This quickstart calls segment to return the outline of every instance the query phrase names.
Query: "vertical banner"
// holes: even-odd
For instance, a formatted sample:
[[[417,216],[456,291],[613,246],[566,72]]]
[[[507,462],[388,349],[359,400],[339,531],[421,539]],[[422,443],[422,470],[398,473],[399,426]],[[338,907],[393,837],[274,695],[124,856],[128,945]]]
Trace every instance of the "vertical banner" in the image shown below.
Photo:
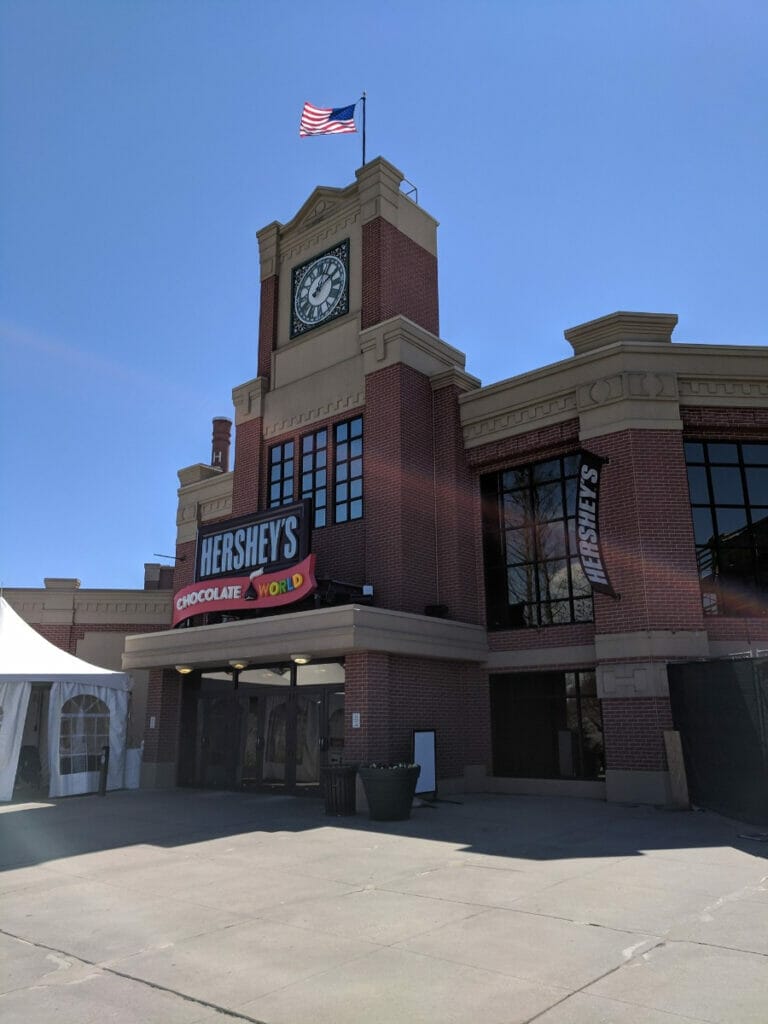
[[[589,452],[581,451],[577,492],[576,525],[578,552],[582,568],[594,591],[613,597],[619,597],[611,585],[606,570],[600,542],[599,525],[599,493],[601,468],[606,460]]]

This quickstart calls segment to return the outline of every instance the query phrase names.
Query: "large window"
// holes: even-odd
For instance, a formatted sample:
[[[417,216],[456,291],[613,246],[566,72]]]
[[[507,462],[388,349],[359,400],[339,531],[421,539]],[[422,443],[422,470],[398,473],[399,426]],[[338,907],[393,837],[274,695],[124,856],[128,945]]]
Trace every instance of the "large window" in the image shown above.
[[[109,745],[109,724],[110,718],[108,706],[94,695],[79,695],[69,699],[63,704],[61,713],[59,749],[61,775],[98,771],[102,748]]]
[[[292,440],[273,446],[269,452],[270,479],[269,502],[269,507],[276,507],[293,503],[294,497],[294,444]]]
[[[571,455],[487,475],[481,479],[483,502],[483,532],[488,626],[492,629],[522,628],[590,621],[594,618],[591,588],[577,557],[575,517],[579,455]]]
[[[363,425],[362,416],[349,421],[337,424],[335,428],[335,522],[340,523],[361,518],[363,514]]]
[[[301,439],[301,497],[311,499],[313,510],[313,526],[316,528],[325,526],[327,522],[327,466],[328,432],[325,428],[305,436]]]
[[[600,701],[597,697],[595,671],[564,671],[491,676],[491,709],[494,775],[511,777],[600,779],[604,777],[604,743]]]
[[[702,442],[691,441],[685,444],[685,448],[698,568],[705,613],[715,615],[768,615],[768,443]]]

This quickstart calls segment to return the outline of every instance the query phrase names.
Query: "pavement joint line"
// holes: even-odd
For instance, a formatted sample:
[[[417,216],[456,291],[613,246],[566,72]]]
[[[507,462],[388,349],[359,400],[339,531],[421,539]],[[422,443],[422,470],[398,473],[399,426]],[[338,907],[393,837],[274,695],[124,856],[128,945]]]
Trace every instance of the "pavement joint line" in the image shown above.
[[[711,943],[700,940],[681,938],[666,938],[667,944],[698,946],[706,948],[722,950],[724,952],[741,953],[768,959],[768,953],[732,946],[728,946],[717,943]]]
[[[644,950],[639,956],[634,951],[628,959],[587,982],[579,988],[574,990],[550,1006],[521,1022],[521,1024],[529,1024],[541,1018],[555,1008],[565,1003],[574,996],[580,994],[592,986],[617,972],[641,957],[644,958],[656,949],[663,947],[667,944],[665,940],[660,940]],[[636,1006],[640,1004],[625,1004]],[[640,945],[636,949],[640,949]]]
[[[29,946],[65,957],[79,964],[94,968],[98,971],[128,980],[158,991],[165,992],[182,1000],[214,1011],[223,1015],[234,1019],[246,1021],[250,1024],[267,1024],[263,1021],[208,1001],[194,997],[169,987],[130,974],[105,965],[101,963],[92,961],[56,947],[22,937],[4,929],[0,928],[0,934]],[[34,985],[29,988],[39,988],[39,985]]]

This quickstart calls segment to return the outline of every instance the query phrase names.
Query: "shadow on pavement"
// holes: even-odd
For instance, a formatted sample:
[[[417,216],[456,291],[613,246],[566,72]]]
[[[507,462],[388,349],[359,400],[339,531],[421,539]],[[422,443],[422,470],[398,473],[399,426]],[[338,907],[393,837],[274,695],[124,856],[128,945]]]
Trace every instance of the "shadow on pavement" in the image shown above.
[[[741,836],[761,834],[758,829],[708,813],[672,811],[643,806],[627,806],[580,799],[515,796],[473,795],[454,801],[414,807],[410,821],[390,823],[372,822],[365,816],[327,817],[321,800],[300,797],[177,789],[160,791],[115,791],[104,797],[90,795],[33,803],[0,804],[0,871],[102,851],[124,849],[140,845],[171,848],[242,835],[306,832],[330,827],[452,844],[470,852],[540,861],[577,858],[630,856],[653,850],[731,846],[758,857],[768,854],[765,844]]]

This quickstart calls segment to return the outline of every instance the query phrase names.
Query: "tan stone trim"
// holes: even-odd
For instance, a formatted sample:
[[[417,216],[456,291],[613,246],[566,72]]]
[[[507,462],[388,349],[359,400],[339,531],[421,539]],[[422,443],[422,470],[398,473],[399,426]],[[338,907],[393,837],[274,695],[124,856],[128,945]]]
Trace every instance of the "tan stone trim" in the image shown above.
[[[275,395],[275,401],[264,424],[264,439],[270,439],[286,433],[309,429],[313,424],[348,412],[352,414],[363,407],[365,402],[365,394],[363,390],[354,393],[324,400],[321,404],[316,404],[311,408],[303,407],[301,399],[288,402],[286,394]],[[317,403],[317,393],[313,397]]]
[[[367,329],[360,334],[360,349],[363,355],[364,375],[369,374],[396,364],[404,364],[429,377],[447,370],[464,370],[465,355],[403,316],[396,316]]]
[[[719,407],[741,407],[746,404],[756,407],[768,407],[768,376],[764,376],[760,379],[750,378],[729,378],[700,376],[681,377],[679,381],[679,390],[681,402],[685,405]]]
[[[225,474],[219,472],[215,476],[178,489],[177,528],[177,544],[196,540],[198,526],[202,523],[231,516],[234,475],[232,471]]]
[[[463,431],[465,444],[468,449],[495,441],[503,440],[527,432],[534,428],[542,428],[572,419],[577,413],[576,397],[573,392],[567,392],[529,403],[512,403],[504,409],[500,409],[497,414],[479,418],[473,422],[465,422]]]
[[[332,246],[343,239],[360,221],[360,210],[350,202],[343,206],[339,204],[330,218],[331,210],[320,223],[313,222],[311,229],[292,238],[290,243],[285,243],[281,252],[279,264],[279,272],[282,277],[295,266],[314,253]]]
[[[657,805],[668,805],[671,801],[671,791],[668,771],[637,771],[608,769],[605,774],[606,798],[608,802],[652,804]]]
[[[487,657],[486,633],[482,627],[458,622],[363,606],[351,605],[207,626],[127,637],[123,663],[125,668],[165,667],[184,664],[202,668],[220,666],[232,658],[242,658],[254,665],[283,661],[292,653],[305,653],[315,658],[339,656],[355,651],[368,650],[394,654],[482,663]]]
[[[534,428],[546,428],[578,414],[582,440],[628,429],[682,430],[679,403],[716,406],[763,405],[768,401],[768,348],[731,347],[644,342],[618,342],[462,395],[459,399],[465,444],[470,448],[520,435]]]
[[[260,277],[261,281],[276,275],[278,271],[279,235],[281,225],[275,220],[257,232],[257,237],[260,256]]]
[[[72,590],[67,594],[57,590],[53,596],[48,591],[36,589],[6,588],[2,594],[18,614],[31,625],[123,625],[127,626],[148,624],[167,626],[171,618],[171,591],[115,590]]]
[[[602,699],[617,699],[658,697],[667,698],[669,693],[666,661],[598,664],[597,671],[597,696]]]
[[[451,368],[434,374],[430,377],[430,384],[433,391],[437,391],[452,386],[462,393],[474,390],[481,386],[481,381],[472,375],[456,367]]]
[[[566,666],[576,668],[593,668],[596,663],[596,654],[594,644],[561,646],[515,651],[491,651],[486,662],[488,673],[533,671],[549,669],[554,666]]]
[[[754,639],[749,642],[741,640],[710,641],[710,658],[730,658],[738,656],[761,657],[768,655],[768,622],[763,627],[764,634],[763,639]]]
[[[198,483],[205,482],[222,474],[221,468],[213,467],[207,464],[199,463],[180,469],[177,474],[182,489]]]
[[[263,377],[258,377],[235,387],[232,391],[232,398],[235,410],[235,424],[237,425],[263,416],[263,407],[265,395],[267,391],[267,381]]]
[[[610,634],[596,634],[595,639],[595,648],[598,662],[620,662],[635,659],[662,660],[691,659],[709,656],[709,642],[705,630],[652,630]]]
[[[577,355],[619,342],[628,342],[638,344],[671,344],[671,335],[678,321],[677,314],[650,313],[618,311],[566,330],[563,335],[571,344]]]

